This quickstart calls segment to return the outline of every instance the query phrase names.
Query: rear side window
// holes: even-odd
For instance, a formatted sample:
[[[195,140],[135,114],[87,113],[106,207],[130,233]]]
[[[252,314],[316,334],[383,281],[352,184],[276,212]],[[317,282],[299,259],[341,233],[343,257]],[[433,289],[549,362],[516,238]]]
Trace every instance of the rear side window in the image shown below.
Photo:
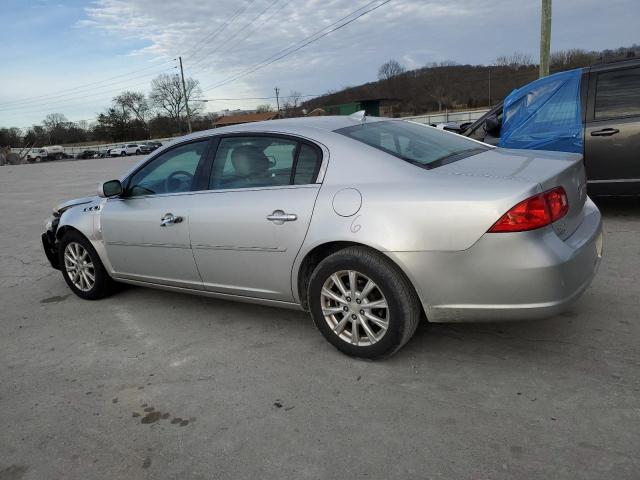
[[[294,175],[294,181],[293,183],[297,185],[314,183],[317,176],[321,161],[317,150],[306,144],[301,144]]]
[[[267,136],[243,137],[234,137],[221,138],[215,157],[209,184],[210,190],[267,187],[314,183],[321,159],[315,148],[294,139]]]
[[[615,118],[640,115],[640,68],[632,68],[634,69],[617,70],[598,74],[597,81],[595,105],[595,119]]]
[[[388,153],[423,168],[430,169],[485,151],[490,148],[461,136],[445,132],[420,124],[398,120],[396,121],[379,121],[372,123],[366,123],[336,130],[336,132]]]

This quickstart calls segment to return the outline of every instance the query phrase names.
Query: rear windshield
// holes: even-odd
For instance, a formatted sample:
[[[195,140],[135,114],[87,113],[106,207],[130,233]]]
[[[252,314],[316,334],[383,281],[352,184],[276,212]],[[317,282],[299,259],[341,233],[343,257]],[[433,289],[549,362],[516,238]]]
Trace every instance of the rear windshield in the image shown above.
[[[423,168],[429,169],[450,163],[487,150],[488,147],[458,135],[441,131],[425,125],[399,120],[359,124],[334,131],[388,153]]]

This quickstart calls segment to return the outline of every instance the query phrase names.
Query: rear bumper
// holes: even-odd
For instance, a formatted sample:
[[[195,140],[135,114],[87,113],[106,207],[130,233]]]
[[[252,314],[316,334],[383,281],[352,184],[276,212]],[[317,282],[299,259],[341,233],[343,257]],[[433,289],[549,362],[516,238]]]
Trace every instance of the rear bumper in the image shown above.
[[[589,198],[584,206],[584,219],[576,231],[566,240],[559,239],[551,227],[529,232],[486,234],[469,249],[457,252],[395,252],[388,254],[401,265],[412,281],[421,300],[428,318],[431,322],[456,322],[536,319],[552,316],[563,311],[587,289],[596,273],[602,257],[602,224],[600,212]]]

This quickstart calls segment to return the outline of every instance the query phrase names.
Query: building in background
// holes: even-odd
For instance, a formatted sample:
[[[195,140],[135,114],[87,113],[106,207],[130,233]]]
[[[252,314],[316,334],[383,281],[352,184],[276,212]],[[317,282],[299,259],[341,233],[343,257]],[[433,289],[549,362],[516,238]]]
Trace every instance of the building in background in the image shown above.
[[[213,127],[216,128],[253,122],[272,120],[279,118],[279,112],[264,112],[262,113],[256,113],[224,116],[219,118],[214,122]]]
[[[396,99],[388,98],[377,98],[375,99],[368,99],[358,100],[348,103],[325,106],[323,108],[327,115],[349,115],[359,111],[364,110],[368,116],[385,117],[393,117],[394,109],[398,102]]]

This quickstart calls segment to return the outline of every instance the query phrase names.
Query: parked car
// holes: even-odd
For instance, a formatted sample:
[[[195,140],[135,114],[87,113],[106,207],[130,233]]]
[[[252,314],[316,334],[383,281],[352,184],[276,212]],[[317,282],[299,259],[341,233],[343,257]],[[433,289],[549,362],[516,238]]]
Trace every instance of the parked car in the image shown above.
[[[27,153],[26,157],[28,161],[36,162],[40,162],[44,160],[46,160],[48,155],[46,150],[42,148],[31,148]]]
[[[55,145],[53,146],[46,146],[42,148],[47,152],[47,159],[54,160],[59,160],[66,157],[63,146]]]
[[[638,155],[640,151],[640,59],[591,66],[581,70],[580,95],[574,100],[582,113],[582,133],[584,138],[583,151],[588,180],[589,193],[593,195],[640,195],[640,159]],[[495,145],[500,143],[503,118],[503,104],[501,103],[475,122],[461,126],[460,134]],[[557,106],[556,112],[569,111],[566,104]],[[553,128],[554,134],[562,134],[562,125]]]
[[[400,120],[364,117],[363,113],[348,117],[311,117],[260,122],[194,133],[158,150],[119,179],[100,184],[97,196],[67,201],[55,209],[41,238],[51,266],[60,270],[70,289],[81,298],[98,299],[110,293],[114,281],[266,305],[307,310],[326,339],[344,353],[373,359],[394,353],[411,338],[422,315],[432,322],[529,319],[558,314],[585,291],[597,270],[602,254],[601,214],[586,194],[584,166],[578,154],[504,150],[427,126]]]
[[[101,155],[98,151],[94,150],[84,150],[76,155],[76,158],[81,159],[97,158]]]
[[[117,147],[111,149],[109,153],[110,156],[116,156],[137,155],[141,155],[141,146],[138,144],[127,144],[125,145],[121,145]]]
[[[161,142],[160,142],[151,141],[140,144],[140,152],[143,154],[147,154],[152,152],[161,146],[163,146]]]

